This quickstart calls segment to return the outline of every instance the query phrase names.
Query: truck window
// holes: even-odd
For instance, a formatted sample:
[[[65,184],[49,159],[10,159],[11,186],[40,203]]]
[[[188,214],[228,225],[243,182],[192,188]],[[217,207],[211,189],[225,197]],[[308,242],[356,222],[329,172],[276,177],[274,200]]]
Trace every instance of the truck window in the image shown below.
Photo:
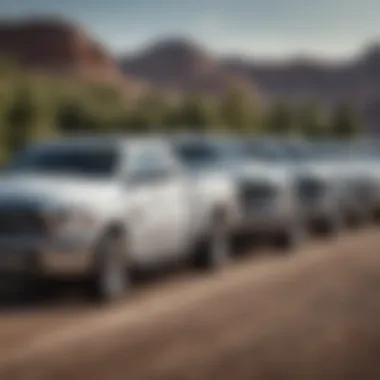
[[[280,162],[283,158],[280,152],[273,146],[264,142],[258,141],[253,142],[249,142],[243,145],[242,149],[245,150],[245,153],[248,158],[261,161],[272,162]]]
[[[72,144],[73,145],[66,145],[57,146],[57,145],[33,147],[17,155],[6,164],[4,168],[5,172],[28,172],[48,174],[55,174],[76,175],[96,177],[108,177],[112,175],[116,168],[118,160],[118,156],[116,147],[102,147],[80,146]]]
[[[139,152],[138,156],[134,162],[132,169],[131,177],[133,182],[146,183],[162,182],[170,178],[176,172],[169,158],[164,152],[158,149],[144,149]]]
[[[209,144],[203,143],[182,143],[175,146],[175,153],[184,164],[190,166],[198,166],[207,165],[218,162],[221,158],[221,155],[217,148]]]

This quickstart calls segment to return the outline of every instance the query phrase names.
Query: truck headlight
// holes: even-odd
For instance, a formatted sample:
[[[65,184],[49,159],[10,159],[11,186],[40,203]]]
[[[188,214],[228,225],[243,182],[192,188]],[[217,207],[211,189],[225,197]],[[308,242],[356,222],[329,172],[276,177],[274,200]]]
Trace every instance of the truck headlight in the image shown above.
[[[86,229],[90,227],[95,223],[95,219],[93,214],[86,209],[80,208],[58,207],[60,208],[55,208],[49,209],[44,212],[45,221],[48,229],[53,232],[57,232],[65,230],[81,230]]]
[[[298,178],[298,181],[296,183],[296,191],[298,195],[301,200],[315,200],[323,198],[327,193],[328,188],[327,183],[319,178],[310,176],[308,177],[304,177]]]

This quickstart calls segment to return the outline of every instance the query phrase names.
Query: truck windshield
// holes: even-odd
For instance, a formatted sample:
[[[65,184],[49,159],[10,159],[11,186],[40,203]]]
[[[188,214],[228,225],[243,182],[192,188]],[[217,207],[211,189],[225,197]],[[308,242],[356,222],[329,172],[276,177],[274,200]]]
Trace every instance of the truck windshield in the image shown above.
[[[348,144],[333,141],[327,142],[315,142],[310,145],[310,151],[313,158],[317,160],[325,160],[345,158],[349,158],[349,154],[350,150]]]
[[[280,148],[281,148],[284,155],[288,161],[297,163],[301,163],[307,161],[309,161],[313,159],[313,155],[312,155],[309,147],[307,144],[289,143],[279,143]]]
[[[207,140],[192,142],[187,141],[176,145],[175,151],[180,160],[188,167],[201,168],[212,168],[237,164],[242,162],[247,159],[244,151],[242,150],[240,145],[233,141],[221,139],[221,140],[216,139],[214,140]]]
[[[210,165],[215,164],[222,160],[223,156],[222,152],[213,144],[205,142],[187,142],[175,145],[175,151],[178,156],[183,163],[189,166],[199,166]]]
[[[281,150],[277,149],[275,145],[265,141],[258,141],[260,140],[255,141],[251,140],[242,144],[242,149],[245,153],[248,158],[255,160],[269,162],[280,162],[284,160],[284,154],[282,154]]]
[[[88,147],[76,145],[70,146],[57,146],[42,146],[30,148],[17,155],[4,166],[5,172],[28,172],[50,174],[58,175],[62,174],[69,175],[76,175],[96,177],[110,177],[114,172],[117,162],[117,149],[109,147]]]

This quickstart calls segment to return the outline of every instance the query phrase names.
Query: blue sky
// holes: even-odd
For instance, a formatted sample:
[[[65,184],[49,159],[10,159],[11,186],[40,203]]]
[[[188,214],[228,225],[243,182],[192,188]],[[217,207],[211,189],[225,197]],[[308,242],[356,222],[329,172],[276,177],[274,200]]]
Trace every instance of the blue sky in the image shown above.
[[[117,53],[131,51],[159,38],[176,36],[192,38],[218,53],[224,54],[234,53],[261,58],[286,58],[293,55],[304,54],[329,58],[344,58],[352,55],[367,44],[380,39],[380,0],[208,0],[198,1],[170,0],[110,0],[106,1],[66,0],[0,0],[0,15],[5,18],[30,14],[60,14],[80,22],[93,34]]]

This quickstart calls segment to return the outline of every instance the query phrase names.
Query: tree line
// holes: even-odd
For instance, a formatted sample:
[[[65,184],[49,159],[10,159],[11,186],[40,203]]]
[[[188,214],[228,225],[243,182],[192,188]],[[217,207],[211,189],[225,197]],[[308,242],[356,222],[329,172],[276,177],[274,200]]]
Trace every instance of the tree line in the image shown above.
[[[237,89],[216,99],[197,94],[171,97],[153,91],[136,99],[131,98],[121,90],[110,86],[83,83],[65,78],[53,77],[27,73],[15,65],[0,61],[0,160],[5,158],[34,140],[79,132],[93,133],[132,132],[168,132],[186,130],[205,132],[213,131],[247,133],[264,133],[288,136],[298,135],[315,138],[322,137],[353,137],[361,131],[361,123],[354,107],[348,103],[338,104],[330,111],[315,102],[293,105],[284,101],[279,101],[269,105],[264,105],[249,95]]]

